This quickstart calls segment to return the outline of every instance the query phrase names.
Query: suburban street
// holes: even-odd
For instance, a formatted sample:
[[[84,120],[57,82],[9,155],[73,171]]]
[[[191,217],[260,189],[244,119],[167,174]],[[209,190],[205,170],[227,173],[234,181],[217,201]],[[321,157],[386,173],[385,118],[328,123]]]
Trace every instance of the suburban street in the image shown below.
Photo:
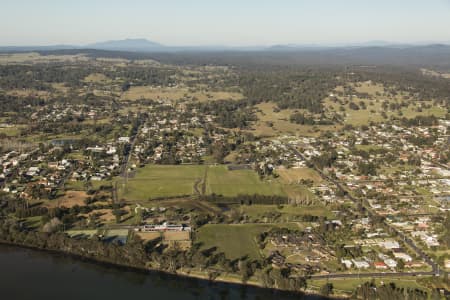
[[[429,272],[415,272],[407,273],[409,272],[393,273],[363,273],[365,277],[381,277],[404,276],[410,276],[429,275],[440,276],[439,265],[431,259],[426,253],[415,244],[413,240],[408,237],[402,232],[395,228],[385,221],[383,223],[391,229],[394,232],[410,247],[416,252],[419,257],[433,269]],[[366,202],[358,200],[354,197],[344,189],[340,182],[324,174],[320,169],[313,165],[313,167],[320,175],[323,179],[333,183],[337,188],[343,192],[346,197],[356,204],[359,203],[363,206],[370,216],[377,216],[379,215],[364,203]],[[362,274],[330,274],[326,275],[316,275],[319,276],[326,276],[318,278],[351,278],[360,277]],[[288,145],[296,154],[304,160],[308,161],[300,151],[294,147],[290,145]]]

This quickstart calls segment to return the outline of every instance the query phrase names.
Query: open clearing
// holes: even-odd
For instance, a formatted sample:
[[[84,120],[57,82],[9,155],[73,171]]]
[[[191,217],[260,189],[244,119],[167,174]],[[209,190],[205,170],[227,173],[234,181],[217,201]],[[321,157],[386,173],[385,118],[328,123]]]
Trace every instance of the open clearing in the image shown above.
[[[247,256],[252,259],[258,259],[261,257],[258,246],[255,240],[256,236],[261,233],[270,230],[273,226],[262,224],[209,224],[198,229],[197,236],[197,241],[202,243],[201,249],[208,249],[216,246],[219,252],[224,252],[227,258],[232,259],[236,259],[245,256]]]
[[[92,73],[84,78],[84,82],[93,83],[106,83],[111,81],[107,76],[101,73]]]
[[[371,280],[367,278],[356,279],[358,278],[347,278],[345,279],[321,280],[311,280],[308,285],[317,289],[318,289],[328,282],[332,283],[335,290],[350,292],[354,291],[358,286]],[[388,284],[392,282],[398,287],[409,288],[413,288],[424,289],[424,286],[422,286],[416,282],[416,278],[412,277],[404,277],[400,278],[389,278],[383,279],[377,278],[373,279],[378,286],[382,283]]]
[[[133,178],[129,178],[127,188],[121,183],[118,184],[119,188],[119,196],[127,199],[128,200],[146,200],[156,198],[181,196],[194,194],[194,185],[195,181],[203,177],[205,166],[189,165],[181,165],[177,166],[169,165],[148,165],[138,170]]]
[[[41,55],[35,52],[29,52],[27,53],[1,54],[0,55],[0,64],[7,64],[16,63],[20,64],[27,63],[38,63],[59,62],[67,62],[86,61],[90,59],[84,54],[68,55]]]
[[[277,180],[267,181],[262,181],[254,170],[238,170],[230,171],[224,166],[211,166],[208,168],[207,183],[206,191],[208,195],[213,193],[225,196],[236,196],[240,194],[249,194],[272,195],[285,195],[282,185]]]
[[[51,96],[50,92],[46,91],[41,91],[33,89],[12,89],[14,90],[9,90],[5,93],[8,95],[18,97],[37,97],[45,99],[47,99]]]
[[[63,196],[57,199],[48,202],[48,207],[63,207],[70,208],[76,205],[80,206],[84,206],[85,204],[84,200],[89,196],[83,191],[66,191]]]
[[[301,125],[290,122],[290,116],[296,111],[303,111],[301,110],[286,109],[275,112],[276,104],[270,102],[265,102],[254,106],[256,107],[258,120],[253,124],[251,132],[255,135],[262,137],[273,137],[282,134],[296,134],[304,136],[318,136],[321,131],[332,130],[336,130],[337,127],[333,125]]]
[[[277,169],[275,173],[279,174],[281,179],[287,184],[296,183],[301,180],[311,180],[316,184],[322,182],[322,179],[318,173],[314,170],[310,168],[292,168],[290,169]]]
[[[143,201],[151,199],[167,197],[177,197],[195,195],[202,192],[202,186],[204,181],[205,171],[208,167],[205,189],[206,194],[219,194],[225,196],[236,196],[240,194],[281,195],[286,195],[283,189],[283,185],[278,180],[266,181],[262,181],[254,171],[250,170],[240,170],[230,171],[224,166],[179,165],[148,165],[143,168],[138,169],[134,177],[129,179],[127,188],[122,181],[118,183],[119,191],[119,197],[134,201]],[[194,185],[202,180],[195,191]]]
[[[172,88],[165,88],[145,86],[134,86],[122,95],[121,100],[128,100],[130,101],[144,99],[161,100],[165,100],[174,101],[182,99],[187,99],[201,101],[230,100],[238,100],[243,98],[243,94],[232,92],[212,91],[202,90],[198,91],[194,90],[194,91],[187,88],[180,87]]]
[[[232,259],[236,259],[247,256],[251,259],[260,259],[262,254],[256,242],[256,237],[261,233],[270,231],[273,228],[282,228],[299,229],[298,225],[294,223],[281,223],[273,224],[267,223],[269,224],[208,224],[199,228],[196,234],[196,242],[201,242],[201,249],[209,249],[217,246],[217,252],[224,252],[227,258]]]
[[[356,126],[366,125],[371,122],[379,123],[385,121],[382,115],[383,111],[387,116],[388,118],[392,116],[399,117],[413,118],[417,116],[428,116],[433,115],[437,117],[445,117],[446,111],[444,108],[433,105],[432,101],[423,101],[407,100],[407,95],[403,93],[399,93],[394,97],[386,93],[384,85],[374,84],[370,82],[362,82],[350,85],[359,93],[366,93],[373,99],[365,99],[354,96],[353,95],[351,101],[355,103],[361,108],[358,110],[353,110],[349,108],[348,103],[343,106],[339,102],[335,102],[329,98],[324,99],[324,105],[329,111],[340,112],[341,107],[346,107],[344,123]],[[385,101],[392,103],[409,102],[409,106],[400,108],[401,116],[397,110],[392,111],[383,109],[382,104]],[[334,96],[341,101],[349,101],[351,97],[347,96]],[[431,108],[422,108],[420,112],[417,108],[423,104],[431,105]],[[336,87],[335,91],[343,92],[343,87]],[[362,109],[360,105],[361,101],[365,103],[366,109]]]
[[[190,232],[186,231],[168,231],[163,233],[163,237],[165,241],[183,241],[190,240]]]
[[[161,234],[158,232],[135,232],[134,234],[139,237],[144,241],[146,242],[151,241],[157,239],[161,237]]]
[[[9,137],[13,137],[17,136],[21,133],[21,129],[25,127],[17,125],[16,126],[2,127],[0,127],[0,134],[3,135],[3,134]]]

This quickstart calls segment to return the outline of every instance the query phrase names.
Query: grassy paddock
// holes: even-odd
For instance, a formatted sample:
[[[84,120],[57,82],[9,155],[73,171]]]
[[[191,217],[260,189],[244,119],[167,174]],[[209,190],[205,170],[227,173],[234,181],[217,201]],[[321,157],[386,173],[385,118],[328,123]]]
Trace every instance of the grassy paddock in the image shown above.
[[[281,179],[288,184],[295,183],[303,179],[304,180],[311,180],[316,184],[317,184],[323,181],[319,174],[314,170],[310,168],[306,168],[277,169],[275,173],[279,174]]]
[[[232,92],[221,92],[201,90],[196,91],[192,92],[187,88],[177,87],[179,88],[158,88],[147,86],[136,86],[131,88],[123,94],[121,100],[126,100],[130,101],[142,99],[151,99],[155,100],[162,99],[173,101],[179,100],[185,98],[193,98],[197,100],[202,102],[206,101],[227,100],[229,99],[234,100],[239,100],[243,98],[243,94]]]
[[[269,230],[273,226],[262,224],[264,225],[256,224],[244,224],[240,225],[234,224],[209,224],[200,228],[197,233],[197,242],[202,243],[202,249],[208,249],[215,246],[219,252],[224,252],[227,258],[232,259],[236,259],[245,256],[247,256],[252,259],[257,259],[261,258],[260,252],[255,240],[256,235]]]
[[[129,179],[126,187],[121,183],[118,184],[119,190],[119,197],[128,199],[129,200],[146,200],[154,198],[171,197],[194,194],[194,183],[203,177],[205,166],[185,165],[176,166],[166,165],[148,165],[143,168],[138,169],[134,177]]]
[[[177,197],[189,195],[195,195],[203,192],[203,184],[205,184],[205,193],[210,194],[214,193],[229,197],[236,196],[242,194],[278,195],[282,196],[286,195],[283,185],[278,180],[266,181],[262,181],[254,171],[250,170],[242,170],[230,171],[224,166],[181,165],[148,165],[143,168],[138,169],[134,177],[128,179],[127,187],[121,180],[118,185],[119,189],[119,197],[129,200],[143,201],[151,199],[167,197]],[[205,172],[207,168],[206,177],[205,179]],[[197,185],[197,190],[193,187]]]
[[[278,195],[284,196],[286,195],[281,184],[277,181],[274,180],[270,181],[262,181],[253,170],[238,170],[230,171],[224,166],[211,166],[208,168],[207,179],[207,184],[206,193],[211,194],[213,193],[231,197],[242,194]]]
[[[308,284],[309,286],[314,287],[318,289],[326,283],[328,282],[332,283],[335,290],[350,292],[354,290],[360,285],[366,282],[369,282],[373,279],[369,278],[348,278],[344,279],[322,280],[311,280]],[[378,286],[383,282],[384,284],[388,284],[392,282],[398,287],[411,288],[416,288],[424,290],[428,290],[425,287],[417,283],[415,277],[404,277],[400,278],[376,278],[375,281]]]

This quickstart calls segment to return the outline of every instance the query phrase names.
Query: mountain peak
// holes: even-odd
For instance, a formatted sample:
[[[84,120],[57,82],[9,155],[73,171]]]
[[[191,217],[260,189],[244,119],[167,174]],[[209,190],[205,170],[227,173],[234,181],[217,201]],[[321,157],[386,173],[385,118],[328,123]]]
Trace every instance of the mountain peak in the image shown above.
[[[101,42],[96,43],[88,45],[89,48],[104,50],[113,50],[134,51],[145,51],[163,49],[165,48],[165,46],[156,42],[151,41],[144,38],[129,38],[121,40],[113,40]]]

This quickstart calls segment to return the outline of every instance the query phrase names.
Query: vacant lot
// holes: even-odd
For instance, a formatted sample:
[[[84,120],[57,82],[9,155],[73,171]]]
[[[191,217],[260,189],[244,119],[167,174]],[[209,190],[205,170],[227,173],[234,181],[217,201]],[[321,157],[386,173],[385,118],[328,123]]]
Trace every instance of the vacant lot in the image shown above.
[[[66,191],[63,196],[55,200],[50,201],[48,204],[49,207],[63,207],[70,208],[76,205],[80,206],[84,206],[85,204],[84,200],[88,197],[85,191]]]
[[[190,232],[186,231],[175,231],[171,232],[169,231],[163,233],[163,237],[165,241],[183,241],[190,240]]]
[[[310,168],[293,168],[289,169],[277,169],[277,174],[279,174],[282,181],[288,184],[294,183],[298,183],[301,180],[312,180],[315,184],[319,183],[323,180],[322,179],[318,173],[314,170]]]
[[[161,234],[158,232],[136,232],[135,235],[140,237],[143,241],[147,242],[148,241],[154,240],[161,237]]]

